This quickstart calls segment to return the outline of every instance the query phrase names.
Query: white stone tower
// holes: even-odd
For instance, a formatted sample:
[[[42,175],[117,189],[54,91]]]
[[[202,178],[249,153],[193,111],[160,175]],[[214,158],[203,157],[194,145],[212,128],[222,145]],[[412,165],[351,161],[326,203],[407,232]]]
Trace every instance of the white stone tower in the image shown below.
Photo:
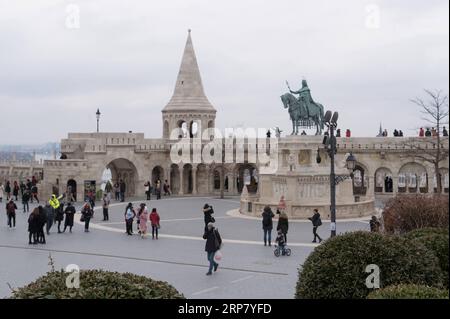
[[[176,134],[175,138],[178,138],[183,133],[188,136],[192,133],[201,133],[204,129],[215,127],[216,110],[211,104],[205,95],[198,65],[192,42],[190,29],[189,30],[184,52],[173,95],[169,102],[162,111],[163,123],[163,138],[169,138],[173,130],[181,127],[183,130]]]

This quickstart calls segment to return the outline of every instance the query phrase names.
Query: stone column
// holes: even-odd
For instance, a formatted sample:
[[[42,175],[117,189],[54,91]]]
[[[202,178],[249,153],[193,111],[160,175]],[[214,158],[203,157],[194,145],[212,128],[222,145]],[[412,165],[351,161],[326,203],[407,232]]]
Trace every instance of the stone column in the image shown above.
[[[179,190],[178,194],[181,195],[185,194],[184,193],[184,181],[183,183],[184,175],[184,170],[183,166],[181,166],[180,171],[180,183]]]
[[[398,190],[398,176],[394,175],[392,176],[393,184],[393,190],[392,194],[395,196],[397,194]]]
[[[195,195],[197,194],[197,166],[195,165],[193,165],[192,170],[192,183],[193,181],[192,190],[192,194]]]
[[[236,186],[236,174],[234,168],[233,171],[231,175],[231,184],[229,180],[229,188],[230,194],[234,194],[233,195],[237,193]]]

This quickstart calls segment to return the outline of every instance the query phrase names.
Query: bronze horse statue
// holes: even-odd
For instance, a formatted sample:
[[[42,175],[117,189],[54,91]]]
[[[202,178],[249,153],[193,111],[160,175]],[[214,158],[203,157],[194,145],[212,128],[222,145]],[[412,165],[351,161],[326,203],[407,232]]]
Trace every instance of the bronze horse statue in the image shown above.
[[[295,96],[290,93],[286,93],[281,96],[281,99],[285,108],[288,108],[293,127],[292,135],[298,135],[298,127],[301,126],[301,122],[312,121],[316,127],[316,131],[315,135],[321,135],[324,129],[324,125],[323,121],[324,117],[324,108],[320,103],[312,102],[309,107],[303,102],[301,97],[298,101]]]

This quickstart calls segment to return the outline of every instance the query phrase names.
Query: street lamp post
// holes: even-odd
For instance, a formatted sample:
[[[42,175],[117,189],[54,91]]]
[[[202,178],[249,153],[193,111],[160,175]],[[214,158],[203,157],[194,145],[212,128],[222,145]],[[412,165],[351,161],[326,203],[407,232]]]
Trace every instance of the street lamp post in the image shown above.
[[[98,108],[96,113],[97,123],[97,134],[99,131],[99,122],[101,114]]]
[[[331,113],[331,111],[327,111],[324,117],[324,123],[328,128],[329,136],[325,136],[323,143],[326,147],[330,160],[331,165],[330,172],[330,217],[331,223],[330,227],[331,233],[331,237],[336,236],[336,186],[342,181],[350,177],[350,179],[356,164],[356,160],[352,153],[347,157],[346,162],[346,166],[350,173],[350,176],[340,176],[336,177],[335,172],[335,154],[337,153],[336,142],[336,138],[334,132],[337,126],[338,112]],[[317,162],[320,163],[320,156],[318,152],[317,158]]]

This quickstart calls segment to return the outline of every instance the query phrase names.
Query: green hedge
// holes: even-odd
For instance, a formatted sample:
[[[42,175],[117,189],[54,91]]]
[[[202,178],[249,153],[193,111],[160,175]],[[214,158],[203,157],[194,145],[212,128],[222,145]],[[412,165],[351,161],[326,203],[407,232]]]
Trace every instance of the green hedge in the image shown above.
[[[421,229],[418,229],[405,234],[403,237],[412,240],[417,241],[421,243],[435,254],[435,256],[439,259],[439,263],[442,270],[444,279],[443,280],[445,286],[448,287],[449,275],[449,233],[448,229],[442,228],[425,228]]]
[[[80,289],[68,289],[66,286],[66,279],[69,273],[62,271],[52,271],[41,277],[34,282],[13,292],[12,299],[113,299],[184,299],[184,296],[168,283],[160,281],[156,281],[150,278],[129,273],[122,273],[99,270],[80,270]]]
[[[392,286],[381,289],[376,290],[369,294],[367,298],[370,299],[449,299],[449,291],[444,289],[440,289],[433,287],[418,285],[398,285],[396,286]]]
[[[365,298],[372,290],[366,287],[365,282],[369,274],[365,272],[366,266],[370,264],[377,264],[380,269],[380,287],[404,283],[411,283],[442,287],[442,274],[437,257],[424,246],[418,242],[396,237],[386,236],[376,233],[358,231],[337,236],[328,240],[323,244],[317,247],[308,257],[303,266],[299,271],[299,278],[296,289],[296,298],[307,298],[322,299],[329,298],[338,299]]]

